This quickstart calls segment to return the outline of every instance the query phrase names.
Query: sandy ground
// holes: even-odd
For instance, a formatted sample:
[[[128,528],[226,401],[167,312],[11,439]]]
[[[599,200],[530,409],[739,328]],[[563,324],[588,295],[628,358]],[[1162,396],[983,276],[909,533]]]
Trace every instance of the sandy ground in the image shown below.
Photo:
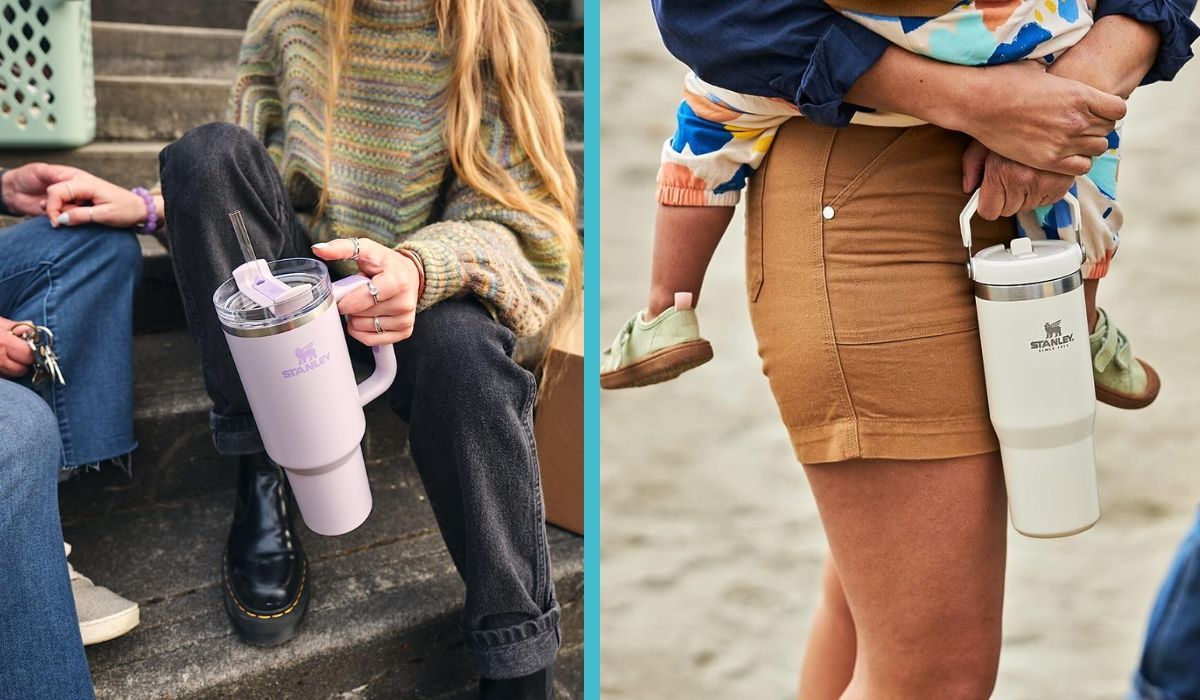
[[[743,292],[741,217],[722,245],[706,285],[702,322],[717,351],[714,362],[674,382],[636,391],[605,393],[602,399],[602,691],[605,698],[793,698],[798,665],[814,602],[825,539],[800,466],[795,462],[757,359]],[[1104,517],[1092,532],[1062,541],[1035,541],[1011,534],[1003,658],[995,698],[1121,698],[1136,664],[1147,613],[1162,573],[1200,498],[1200,474],[1193,456],[1200,450],[1200,352],[1200,317],[1192,305],[1198,290],[1195,230],[1200,219],[1200,181],[1183,173],[1200,159],[1200,143],[1187,123],[1200,108],[1200,66],[1191,66],[1174,85],[1147,88],[1134,97],[1125,133],[1122,190],[1127,222],[1120,264],[1101,291],[1102,301],[1164,377],[1165,389],[1155,406],[1135,414],[1102,407],[1098,422]],[[604,0],[602,14],[602,332],[606,341],[643,302],[651,240],[652,188],[660,143],[670,133],[682,69],[661,47],[647,0]]]

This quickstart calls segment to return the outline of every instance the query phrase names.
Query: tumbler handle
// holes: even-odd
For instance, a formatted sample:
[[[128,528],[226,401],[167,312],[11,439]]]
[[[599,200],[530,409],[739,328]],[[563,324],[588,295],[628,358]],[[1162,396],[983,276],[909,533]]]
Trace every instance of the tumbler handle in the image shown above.
[[[358,386],[361,405],[365,405],[380,395],[390,387],[394,380],[397,372],[397,363],[393,343],[372,347],[375,366],[374,372]],[[341,300],[346,294],[370,281],[369,277],[359,274],[355,274],[333,283],[333,295],[335,303]]]
[[[972,259],[973,255],[972,247],[973,243],[970,223],[972,218],[977,212],[981,190],[977,189],[971,196],[959,217],[960,228],[963,244],[968,254],[968,277],[974,280]],[[1063,200],[1067,202],[1071,210],[1077,245],[1083,248],[1080,234],[1081,228],[1081,212],[1079,203],[1077,198],[1069,192],[1064,194]]]
[[[971,196],[959,217],[960,229],[964,247],[968,249],[969,254],[972,247],[972,233],[970,225],[971,219],[977,212],[981,190],[977,189]],[[1081,225],[1081,214],[1079,202],[1075,196],[1068,192],[1062,198],[1067,202],[1071,209],[1073,220],[1073,227],[1078,242]]]

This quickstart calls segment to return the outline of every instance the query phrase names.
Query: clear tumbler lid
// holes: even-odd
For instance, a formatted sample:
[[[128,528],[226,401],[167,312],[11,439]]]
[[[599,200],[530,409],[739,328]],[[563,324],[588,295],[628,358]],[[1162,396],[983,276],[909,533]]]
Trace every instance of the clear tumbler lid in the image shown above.
[[[214,293],[213,300],[217,315],[224,329],[232,335],[243,336],[260,336],[281,333],[304,324],[314,319],[331,303],[332,291],[328,269],[323,262],[309,258],[288,258],[267,263],[270,272],[278,280],[291,287],[309,285],[311,294],[309,299],[290,304],[287,309],[263,307],[242,293],[233,277],[226,280]]]

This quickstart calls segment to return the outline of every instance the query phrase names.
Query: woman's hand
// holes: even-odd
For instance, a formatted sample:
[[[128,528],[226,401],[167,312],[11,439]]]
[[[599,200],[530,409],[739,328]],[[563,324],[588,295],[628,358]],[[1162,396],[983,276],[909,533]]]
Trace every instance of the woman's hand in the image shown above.
[[[1015,63],[979,69],[984,87],[967,108],[966,118],[960,130],[970,134],[992,151],[1033,168],[1073,176],[1085,175],[1092,166],[1091,158],[1103,154],[1108,148],[1107,136],[1126,112],[1126,104],[1120,97],[1102,92],[1077,81],[1049,74],[1034,61],[1020,61]]]
[[[36,216],[44,213],[48,187],[58,182],[68,179],[83,171],[68,166],[39,163],[31,163],[20,167],[6,171],[0,181],[0,197],[9,210],[17,214],[27,216]]]
[[[978,214],[988,220],[995,220],[1002,216],[1010,216],[1061,200],[1074,182],[1074,177],[1032,168],[999,155],[977,141],[972,141],[963,154],[963,190],[968,193],[980,188]]]
[[[14,379],[24,376],[29,370],[34,360],[33,353],[28,343],[11,333],[11,329],[16,325],[13,321],[0,317],[0,376]]]
[[[147,205],[141,196],[83,171],[79,171],[69,179],[56,183],[47,189],[46,212],[52,224],[56,229],[60,225],[76,226],[94,223],[117,228],[129,228],[147,221],[148,214]],[[65,214],[65,220],[61,218]]]
[[[349,316],[348,324],[350,335],[365,345],[372,346],[400,342],[411,336],[415,319],[420,283],[421,272],[416,261],[408,256],[365,238],[359,238],[360,251],[356,262],[361,272],[370,278],[377,290],[378,303],[371,295],[365,284],[346,294],[338,304],[339,313]],[[311,250],[320,258],[327,261],[348,259],[354,254],[355,246],[351,239],[341,239],[314,245]]]

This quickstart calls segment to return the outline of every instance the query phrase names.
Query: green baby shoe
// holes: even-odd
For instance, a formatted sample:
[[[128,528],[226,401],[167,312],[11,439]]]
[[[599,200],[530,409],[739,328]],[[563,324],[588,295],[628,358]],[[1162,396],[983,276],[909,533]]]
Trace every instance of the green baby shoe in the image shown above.
[[[1147,406],[1156,399],[1161,385],[1159,377],[1153,368],[1147,363],[1134,356],[1127,337],[1112,323],[1103,309],[1097,308],[1098,319],[1095,330],[1089,337],[1097,399],[1102,402],[1122,409],[1138,409]]]
[[[665,311],[651,321],[643,321],[643,311],[638,312],[624,325],[609,349],[604,350],[601,361],[600,385],[605,389],[614,389],[636,387],[667,381],[710,360],[713,354],[710,343],[699,335],[698,319],[692,305],[692,294],[679,292],[675,297],[675,306]]]

